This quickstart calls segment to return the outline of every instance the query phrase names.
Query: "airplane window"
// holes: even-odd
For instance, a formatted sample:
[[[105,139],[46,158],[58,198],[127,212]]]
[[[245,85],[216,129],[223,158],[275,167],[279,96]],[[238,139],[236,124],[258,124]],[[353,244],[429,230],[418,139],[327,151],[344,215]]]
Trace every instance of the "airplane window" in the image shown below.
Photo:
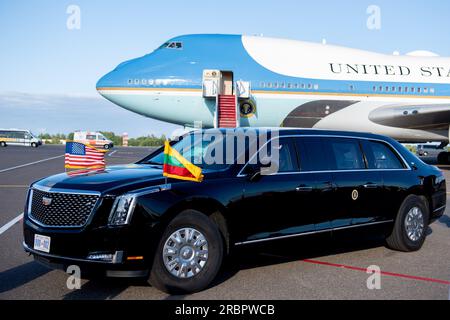
[[[380,90],[382,93],[383,89],[383,86],[380,86],[379,88],[379,92]]]
[[[288,83],[287,86],[287,88],[290,88],[288,89],[292,88],[292,84],[290,83]]]
[[[415,88],[412,87],[411,90],[411,92],[415,92]]]
[[[305,89],[305,84],[302,83],[301,86],[302,89]]]
[[[168,42],[164,44],[159,48],[177,49],[182,49],[183,47],[183,43],[181,42]]]
[[[272,85],[269,81],[269,83],[267,83],[267,87],[270,88],[272,87]]]
[[[308,89],[312,89],[312,84],[308,84]]]
[[[421,88],[418,88],[417,91],[419,93],[421,93]]]
[[[280,87],[283,88],[285,88],[285,84],[283,81],[281,84],[280,82]]]
[[[408,91],[408,87],[405,87],[404,92],[407,93]]]
[[[263,89],[265,87],[265,83],[263,82],[261,82],[260,85]]]
[[[377,87],[375,86],[373,86],[373,91],[376,92],[377,91]]]
[[[401,92],[402,92],[402,87],[398,87],[398,91]]]
[[[274,88],[278,88],[278,83],[275,82],[273,85]]]
[[[389,88],[390,89],[387,85],[386,87],[386,92],[389,92]]]
[[[392,88],[393,93],[394,92],[396,91],[396,87],[394,85]]]
[[[424,88],[423,91],[424,93],[428,93],[428,88]]]

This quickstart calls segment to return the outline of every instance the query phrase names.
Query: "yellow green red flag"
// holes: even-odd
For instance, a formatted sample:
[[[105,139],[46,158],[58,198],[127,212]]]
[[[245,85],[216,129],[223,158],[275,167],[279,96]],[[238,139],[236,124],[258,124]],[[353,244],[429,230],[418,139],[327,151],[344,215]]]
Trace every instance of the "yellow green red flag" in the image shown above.
[[[199,182],[202,182],[204,177],[202,174],[202,169],[194,165],[183,157],[179,152],[170,146],[170,142],[166,141],[164,151],[164,158],[163,175],[166,177],[183,180]]]

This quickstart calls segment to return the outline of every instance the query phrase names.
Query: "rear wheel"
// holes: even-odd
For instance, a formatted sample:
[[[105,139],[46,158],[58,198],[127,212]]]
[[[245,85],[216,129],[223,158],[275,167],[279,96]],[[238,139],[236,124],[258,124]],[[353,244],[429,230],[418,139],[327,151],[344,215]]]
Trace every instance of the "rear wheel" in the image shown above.
[[[438,156],[437,161],[438,159],[438,164],[440,164],[445,165],[450,164],[450,153],[448,152],[441,152]]]
[[[150,274],[149,282],[155,287],[165,292],[173,294],[179,294],[197,292],[206,288],[213,280],[216,276],[221,266],[223,255],[223,244],[219,229],[206,215],[194,210],[186,210],[179,214],[167,227],[161,239],[155,254],[153,265]]]
[[[0,143],[0,147],[6,147],[7,146],[6,143],[7,142],[1,141]]]
[[[386,240],[389,247],[393,249],[406,252],[417,251],[422,247],[426,237],[426,234],[429,222],[429,212],[428,203],[425,198],[414,195],[409,195],[404,201],[401,206],[397,215],[393,230],[390,236]]]

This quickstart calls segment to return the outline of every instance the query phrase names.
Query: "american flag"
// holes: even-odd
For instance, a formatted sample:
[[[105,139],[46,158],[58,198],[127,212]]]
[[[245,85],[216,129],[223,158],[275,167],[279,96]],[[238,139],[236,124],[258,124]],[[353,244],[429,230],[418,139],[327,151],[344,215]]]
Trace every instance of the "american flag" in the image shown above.
[[[66,142],[65,161],[65,168],[72,169],[97,168],[101,168],[105,167],[105,151],[99,150],[92,146],[77,142]]]

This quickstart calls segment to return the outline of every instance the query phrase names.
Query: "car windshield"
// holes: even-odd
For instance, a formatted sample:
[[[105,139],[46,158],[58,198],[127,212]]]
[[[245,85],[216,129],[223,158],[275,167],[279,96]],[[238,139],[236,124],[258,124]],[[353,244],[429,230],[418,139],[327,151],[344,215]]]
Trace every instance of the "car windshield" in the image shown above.
[[[224,144],[225,146],[225,138],[221,137],[207,141],[195,138],[195,134],[189,134],[177,142],[172,142],[171,146],[190,162],[203,169],[212,170],[222,170],[227,169],[230,165],[226,160]],[[159,153],[143,160],[140,164],[159,165],[163,165],[164,161],[164,151],[162,148]]]

